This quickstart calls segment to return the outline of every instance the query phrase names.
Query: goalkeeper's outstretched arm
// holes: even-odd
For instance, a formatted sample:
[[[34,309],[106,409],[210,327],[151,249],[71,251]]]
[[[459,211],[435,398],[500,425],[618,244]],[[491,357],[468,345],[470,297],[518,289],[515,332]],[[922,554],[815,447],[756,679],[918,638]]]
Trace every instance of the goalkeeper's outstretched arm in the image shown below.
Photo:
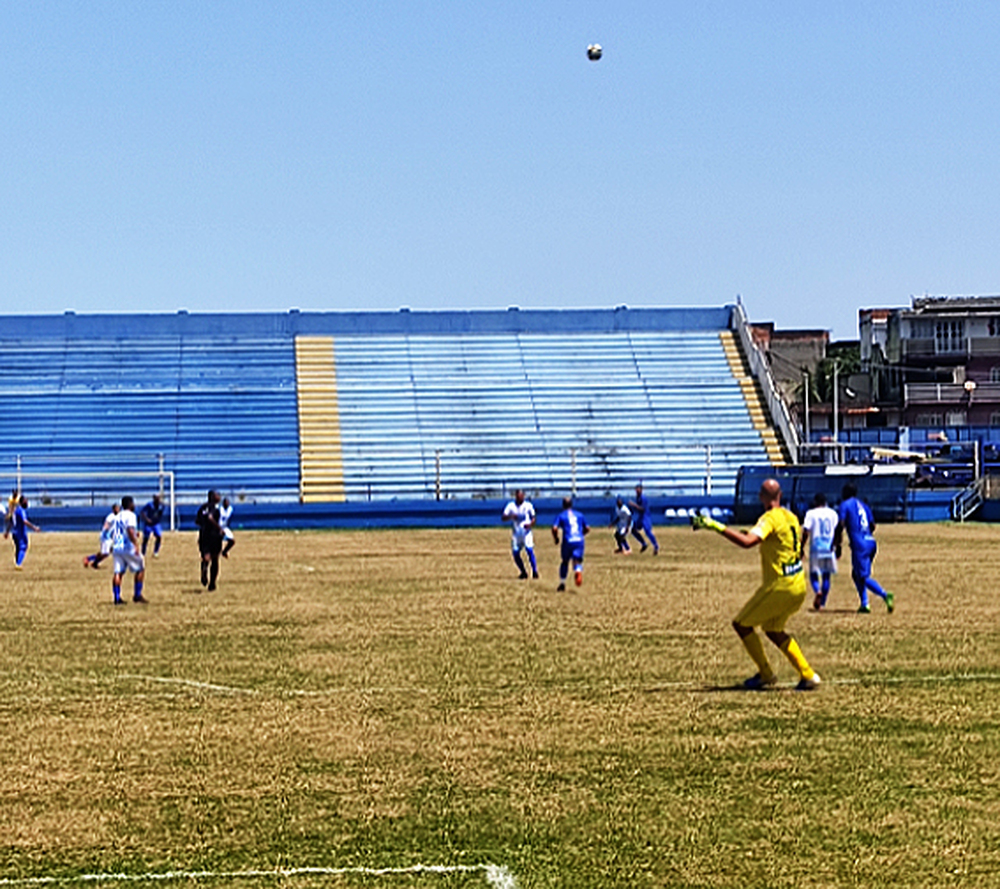
[[[759,544],[762,540],[758,536],[731,528],[718,521],[707,516],[695,515],[691,519],[694,530],[705,529],[713,530],[732,542],[744,548],[751,548]]]

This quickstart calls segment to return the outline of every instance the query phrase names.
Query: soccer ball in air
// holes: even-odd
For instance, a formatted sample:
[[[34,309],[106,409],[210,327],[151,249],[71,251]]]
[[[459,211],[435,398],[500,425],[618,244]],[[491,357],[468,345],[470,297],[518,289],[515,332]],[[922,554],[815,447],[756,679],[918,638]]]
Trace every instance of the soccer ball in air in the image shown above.
[[[592,61],[597,61],[601,59],[603,51],[601,46],[598,44],[592,44],[587,47],[587,58]]]

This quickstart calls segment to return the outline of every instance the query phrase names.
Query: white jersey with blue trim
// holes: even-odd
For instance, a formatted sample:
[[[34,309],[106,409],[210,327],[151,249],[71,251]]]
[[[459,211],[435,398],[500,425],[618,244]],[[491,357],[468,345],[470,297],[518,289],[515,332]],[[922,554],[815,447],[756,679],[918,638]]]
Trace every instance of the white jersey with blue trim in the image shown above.
[[[134,553],[138,551],[128,532],[129,527],[135,532],[138,526],[136,514],[132,511],[127,509],[122,509],[113,519],[111,528],[112,550],[116,553]]]
[[[827,556],[833,553],[835,532],[839,521],[838,513],[827,505],[808,510],[803,521],[803,529],[809,533],[810,555],[815,556]]]

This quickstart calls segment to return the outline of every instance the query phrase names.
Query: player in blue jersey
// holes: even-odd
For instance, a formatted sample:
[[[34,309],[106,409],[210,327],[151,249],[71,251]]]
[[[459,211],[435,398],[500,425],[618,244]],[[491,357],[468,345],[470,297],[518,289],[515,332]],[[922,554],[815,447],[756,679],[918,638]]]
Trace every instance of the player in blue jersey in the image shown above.
[[[112,554],[114,562],[114,571],[112,582],[114,601],[116,605],[122,604],[121,587],[123,577],[129,570],[134,573],[133,601],[140,604],[148,601],[143,597],[144,575],[144,559],[140,549],[140,539],[137,527],[138,522],[134,509],[134,500],[130,495],[121,498],[121,509],[114,517],[111,528],[112,546]]]
[[[628,506],[632,513],[632,534],[639,542],[641,547],[640,552],[644,552],[651,543],[653,547],[653,554],[657,555],[659,551],[658,542],[653,532],[649,499],[643,492],[643,486],[641,482],[635,486],[635,499],[628,502]],[[649,539],[649,543],[643,538],[643,531]]]
[[[563,510],[557,517],[552,527],[552,534],[556,545],[560,545],[560,530],[562,534],[561,547],[561,562],[559,570],[560,582],[556,591],[565,591],[565,582],[568,575],[568,569],[571,562],[574,570],[574,579],[577,586],[582,585],[585,538],[590,529],[583,514],[574,509],[572,497],[565,497],[562,502]]]
[[[139,515],[142,525],[142,539],[141,550],[144,557],[146,554],[149,539],[152,535],[155,539],[153,556],[158,558],[162,540],[161,522],[165,511],[165,506],[162,502],[159,494],[154,494],[151,500],[141,508]]]
[[[827,505],[826,495],[819,491],[813,498],[812,507],[806,512],[802,526],[803,530],[802,539],[803,551],[808,544],[810,572],[810,582],[814,595],[813,609],[818,611],[825,607],[830,589],[832,575],[838,571],[834,546],[835,533],[839,520],[838,513]]]
[[[894,595],[886,590],[871,576],[872,562],[877,552],[877,545],[874,537],[875,523],[870,507],[857,497],[857,488],[853,483],[846,483],[842,490],[842,501],[838,510],[839,522],[835,535],[835,552],[839,556],[842,550],[842,538],[845,531],[851,548],[852,578],[860,599],[859,613],[870,613],[868,590],[883,598],[890,613],[894,610]]]
[[[28,502],[24,494],[20,496],[9,518],[9,533],[15,548],[15,568],[20,571],[29,546],[28,529],[38,532],[40,528],[29,520],[27,514]]]

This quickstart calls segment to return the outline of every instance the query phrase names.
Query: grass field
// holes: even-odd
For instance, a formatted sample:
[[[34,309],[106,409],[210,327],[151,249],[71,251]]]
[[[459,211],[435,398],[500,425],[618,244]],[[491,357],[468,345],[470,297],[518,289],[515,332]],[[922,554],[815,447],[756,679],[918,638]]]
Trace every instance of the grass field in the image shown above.
[[[213,594],[201,592],[194,537],[172,534],[146,577],[149,605],[111,606],[110,565],[86,572],[79,563],[98,536],[34,534],[24,572],[15,573],[6,555],[0,646],[0,886],[118,875],[141,887],[177,882],[232,887],[676,887],[1000,886],[1000,627],[996,572],[999,532],[988,526],[899,525],[882,527],[875,576],[897,594],[897,613],[861,616],[846,572],[836,579],[828,613],[801,612],[789,626],[825,682],[817,693],[794,693],[792,668],[781,658],[783,691],[753,694],[729,688],[754,671],[728,622],[759,579],[759,559],[708,532],[663,528],[661,556],[613,557],[610,530],[591,534],[583,588],[556,594],[557,552],[546,532],[537,534],[542,580],[518,582],[503,528],[468,531],[242,533]]]

